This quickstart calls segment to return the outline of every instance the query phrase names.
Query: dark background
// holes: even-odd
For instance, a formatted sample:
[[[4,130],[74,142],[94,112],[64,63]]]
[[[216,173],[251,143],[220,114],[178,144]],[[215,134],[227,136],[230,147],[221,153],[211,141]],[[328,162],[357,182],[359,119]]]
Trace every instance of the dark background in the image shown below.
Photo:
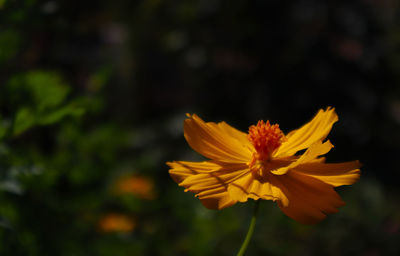
[[[263,0],[241,1],[216,0],[74,1],[1,0],[0,8],[0,255],[235,255],[245,235],[251,215],[251,202],[219,211],[206,210],[191,193],[186,193],[170,179],[165,161],[202,159],[184,142],[182,125],[186,113],[196,113],[206,121],[225,121],[243,131],[262,118],[278,124],[285,133],[297,128],[311,119],[320,108],[335,107],[340,119],[328,137],[336,147],[328,154],[328,161],[335,162],[359,159],[363,164],[361,179],[357,184],[337,189],[348,205],[318,225],[305,227],[284,216],[272,202],[263,201],[255,235],[246,255],[399,255],[400,217],[398,180],[400,145],[400,29],[399,2],[394,0],[325,1],[321,0]],[[138,193],[114,194],[113,189],[118,180],[131,176],[144,178],[135,184],[151,184],[151,197]],[[102,219],[117,214],[136,223],[130,228],[102,228]]]

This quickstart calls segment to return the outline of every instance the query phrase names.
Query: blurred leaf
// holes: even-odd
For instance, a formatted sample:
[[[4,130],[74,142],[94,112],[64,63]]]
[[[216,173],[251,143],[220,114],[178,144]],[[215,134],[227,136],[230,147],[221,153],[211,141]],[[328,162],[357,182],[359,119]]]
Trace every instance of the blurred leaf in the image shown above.
[[[88,80],[88,88],[92,91],[97,92],[95,91],[100,91],[109,80],[112,73],[112,69],[110,67],[106,66],[105,66],[95,73],[90,76]]]
[[[37,122],[42,125],[46,125],[55,123],[59,121],[66,116],[73,116],[78,117],[84,114],[85,110],[72,104],[70,104],[47,114],[41,115],[38,118]]]
[[[5,136],[6,132],[6,128],[4,126],[0,125],[0,140]]]
[[[23,193],[23,189],[19,183],[15,180],[5,180],[7,181],[0,182],[0,190],[1,190],[9,192],[20,195]]]
[[[46,109],[51,107],[55,107],[61,104],[65,99],[69,91],[69,87],[62,83],[60,75],[51,72],[39,71],[33,71],[25,75],[27,76],[25,81],[28,88],[32,93],[34,99],[37,106],[38,111],[42,111]]]
[[[62,81],[62,77],[58,74],[50,71],[35,70],[30,72],[15,75],[9,79],[6,86],[8,90],[5,92],[9,94],[7,98],[8,99],[12,100],[11,104],[21,104],[25,106],[30,105],[39,112],[45,111],[58,106],[63,102],[68,94],[70,88]]]
[[[8,99],[11,103],[16,105],[15,109],[18,109],[14,119],[13,130],[13,136],[18,135],[22,133],[36,125],[46,125],[53,124],[60,121],[64,117],[69,116],[78,117],[85,113],[83,106],[87,104],[87,101],[76,99],[68,104],[64,103],[70,90],[69,86],[64,83],[60,75],[54,72],[37,70],[22,74],[16,75],[10,79],[7,84],[8,88]],[[2,130],[0,130],[0,135],[2,134]]]
[[[24,108],[26,107],[19,109],[17,113],[14,121],[13,130],[13,135],[18,135],[35,125],[36,121],[36,117],[32,110],[29,108]]]
[[[12,30],[4,30],[0,32],[0,63],[5,62],[9,60],[15,56],[18,50],[18,49],[20,42],[20,37],[18,33],[16,31]],[[3,3],[4,5],[4,0],[0,0],[0,8],[1,10]]]
[[[10,229],[12,229],[12,225],[8,219],[2,216],[0,216],[0,227]]]
[[[2,120],[0,115],[0,140],[6,135],[8,127],[7,123]]]

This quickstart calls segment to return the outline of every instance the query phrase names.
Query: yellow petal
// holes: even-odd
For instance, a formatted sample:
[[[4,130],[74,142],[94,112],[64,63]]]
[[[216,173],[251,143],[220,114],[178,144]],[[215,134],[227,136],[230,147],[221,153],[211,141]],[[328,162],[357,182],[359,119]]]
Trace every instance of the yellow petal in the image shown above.
[[[240,131],[229,125],[225,122],[220,122],[216,125],[218,125],[222,131],[235,138],[246,147],[250,149],[252,149],[254,148],[250,141],[249,141],[247,137],[247,133]]]
[[[350,185],[354,183],[359,179],[360,173],[360,169],[361,165],[359,161],[349,161],[351,162],[335,163],[308,163],[299,165],[293,170],[313,177],[333,186]]]
[[[196,115],[188,116],[189,118],[184,121],[184,135],[188,143],[194,150],[208,158],[221,162],[238,163],[246,163],[250,161],[252,154],[252,152],[248,145],[248,142],[244,142],[243,134],[225,123],[215,124],[217,123],[206,123]]]
[[[256,178],[252,173],[247,173],[240,178],[229,184],[228,188],[228,192],[231,196],[234,199],[241,202],[244,202],[251,198],[255,200],[260,199],[276,201],[278,200],[287,206],[288,200],[284,192],[284,187],[271,173],[267,178],[263,179]]]
[[[198,196],[204,206],[209,209],[216,209],[218,210],[231,206],[237,202],[236,200],[232,199],[228,192],[223,188],[219,188],[212,191],[205,191],[204,195],[203,195],[198,194]]]
[[[327,108],[327,110],[320,110],[314,118],[309,122],[300,128],[289,133],[286,137],[287,141],[283,143],[274,155],[278,157],[294,155],[295,153],[299,151],[307,148],[316,142],[324,140],[329,133],[331,129],[333,124],[338,121],[338,117],[333,108]]]
[[[248,200],[249,190],[251,187],[254,180],[254,176],[250,173],[246,175],[245,175],[239,179],[238,179],[230,184],[229,184],[228,188],[228,192],[232,198],[240,202],[244,202]]]
[[[306,224],[313,224],[323,220],[327,214],[338,212],[337,208],[344,205],[344,203],[331,185],[325,183],[315,178],[296,172],[289,172],[285,175],[277,176],[285,186],[288,191],[286,195],[288,197],[289,203],[286,207],[280,202],[278,200],[278,205],[283,212],[288,216],[301,223]]]
[[[246,173],[247,169],[238,169],[240,170],[233,171],[223,170],[223,173],[214,173],[200,174],[192,175],[183,180],[179,185],[184,187],[193,192],[197,193],[197,192],[215,188],[218,187],[226,187],[227,189],[228,184],[239,178]]]
[[[191,175],[216,171],[220,169],[222,167],[221,166],[209,161],[199,162],[173,161],[175,162],[167,162],[166,164],[171,168],[169,172],[173,180],[178,183],[178,184]]]
[[[310,162],[318,161],[320,160],[316,160],[318,156],[328,153],[333,146],[330,142],[329,140],[323,143],[321,142],[323,141],[318,141],[310,146],[304,154],[295,161],[290,164],[287,166],[279,168],[275,170],[270,171],[276,175],[282,175],[288,172],[289,170],[294,168],[302,164]]]
[[[171,168],[169,172],[172,178],[181,186],[185,187],[187,192],[188,191],[194,192],[206,207],[210,209],[221,209],[232,205],[238,201],[233,199],[227,191],[229,184],[240,178],[250,172],[247,165],[242,163],[240,164],[228,164],[219,162],[205,161],[200,163],[194,162],[171,162],[167,163]]]
[[[215,183],[214,180],[219,179],[224,182],[229,182],[240,177],[244,171],[248,171],[247,165],[243,164],[234,164],[220,163],[209,161],[197,162],[177,161],[172,162],[167,162],[167,165],[171,167],[169,171],[171,176],[178,184],[187,188],[194,186],[201,186],[207,184],[207,182]]]

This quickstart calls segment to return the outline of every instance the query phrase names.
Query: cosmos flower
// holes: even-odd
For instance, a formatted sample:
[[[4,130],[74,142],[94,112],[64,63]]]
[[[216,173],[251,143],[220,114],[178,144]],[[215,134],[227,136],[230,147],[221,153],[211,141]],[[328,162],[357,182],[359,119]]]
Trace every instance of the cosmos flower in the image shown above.
[[[119,195],[130,194],[142,199],[152,200],[156,198],[156,195],[154,187],[154,182],[150,179],[146,177],[137,175],[133,175],[131,176],[125,176],[120,178],[115,182],[114,187],[114,193]]]
[[[128,216],[123,214],[115,213],[109,213],[101,218],[99,222],[99,227],[100,231],[107,233],[112,232],[128,232],[132,231],[135,227],[136,224],[134,220]]]
[[[201,201],[204,206],[210,209],[222,209],[233,205],[238,202],[246,202],[249,198],[256,200],[262,199],[274,201],[286,215],[301,223],[310,224],[319,222],[329,214],[337,212],[339,207],[345,204],[333,187],[352,184],[358,180],[360,171],[360,161],[353,161],[338,163],[325,163],[324,155],[330,151],[333,146],[329,140],[325,140],[333,125],[339,119],[332,107],[325,110],[320,110],[312,120],[300,128],[292,131],[285,135],[276,124],[272,124],[268,121],[260,121],[255,125],[251,125],[247,134],[236,129],[223,122],[217,123],[205,122],[195,114],[191,115],[184,121],[184,136],[189,145],[197,152],[211,160],[199,162],[178,161],[168,162],[170,176],[181,186],[186,187],[185,191],[193,192]]]

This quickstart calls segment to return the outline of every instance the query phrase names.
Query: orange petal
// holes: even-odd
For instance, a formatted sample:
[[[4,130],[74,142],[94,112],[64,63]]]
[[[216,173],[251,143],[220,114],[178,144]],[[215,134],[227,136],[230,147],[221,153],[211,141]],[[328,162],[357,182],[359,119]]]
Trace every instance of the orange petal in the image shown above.
[[[212,191],[206,191],[202,194],[199,193],[198,196],[204,206],[209,209],[218,209],[218,210],[231,206],[237,202],[237,201],[231,198],[231,197],[225,189],[225,188],[221,187]]]
[[[227,164],[208,161],[199,163],[193,162],[173,162],[167,163],[172,169],[169,170],[171,177],[188,191],[194,192],[206,207],[212,209],[221,209],[232,205],[238,201],[233,199],[227,191],[229,184],[240,178],[250,172],[246,164]]]
[[[323,220],[327,214],[338,212],[337,208],[344,205],[344,203],[340,197],[336,192],[331,185],[325,183],[317,179],[297,172],[289,172],[285,175],[277,176],[285,186],[288,191],[286,195],[288,197],[289,203],[286,207],[280,202],[278,202],[279,207],[286,215],[303,224],[313,224]]]
[[[321,142],[323,141],[318,141],[310,146],[304,154],[295,161],[287,166],[279,168],[270,172],[274,173],[272,174],[278,175],[282,175],[288,172],[289,170],[294,168],[304,163],[319,161],[317,158],[319,156],[328,153],[333,146],[330,142],[329,140],[323,143]]]
[[[247,201],[248,199],[249,191],[251,188],[253,184],[254,178],[252,174],[248,172],[248,174],[243,176],[230,184],[229,184],[228,188],[228,192],[232,198],[238,201],[243,202]]]
[[[229,125],[226,122],[222,121],[224,122],[220,122],[217,124],[220,129],[224,132],[233,137],[239,141],[247,148],[253,149],[253,146],[247,137],[247,133],[240,131]],[[213,123],[209,123],[210,125],[214,125]]]
[[[283,143],[274,155],[278,157],[294,155],[295,153],[299,151],[307,148],[316,142],[324,140],[329,133],[331,129],[333,124],[338,121],[338,117],[333,108],[328,107],[327,110],[320,110],[314,118],[309,122],[300,128],[291,132],[287,136],[287,141]]]
[[[288,200],[285,194],[282,190],[282,186],[278,187],[277,185],[267,181],[261,181],[254,177],[252,173],[248,173],[235,181],[229,184],[228,188],[228,192],[231,196],[234,199],[241,202],[244,202],[251,198],[255,200],[260,199],[276,201],[280,201],[287,206]],[[269,177],[270,181],[275,182],[274,177]]]
[[[299,165],[294,170],[313,177],[333,186],[350,185],[354,183],[359,179],[360,173],[360,169],[361,165],[359,161],[349,161],[351,162],[335,163],[328,163],[330,164],[322,163],[307,163]]]
[[[222,167],[221,166],[216,164],[209,161],[199,162],[173,161],[175,162],[167,162],[166,164],[171,168],[169,171],[170,175],[174,181],[178,183],[178,184],[188,177],[195,174],[211,172],[218,170]]]
[[[244,141],[243,134],[225,123],[206,123],[196,115],[188,116],[189,118],[184,121],[184,135],[188,143],[194,150],[208,158],[221,162],[238,163],[248,163],[251,159],[252,153],[251,148],[248,143]]]

